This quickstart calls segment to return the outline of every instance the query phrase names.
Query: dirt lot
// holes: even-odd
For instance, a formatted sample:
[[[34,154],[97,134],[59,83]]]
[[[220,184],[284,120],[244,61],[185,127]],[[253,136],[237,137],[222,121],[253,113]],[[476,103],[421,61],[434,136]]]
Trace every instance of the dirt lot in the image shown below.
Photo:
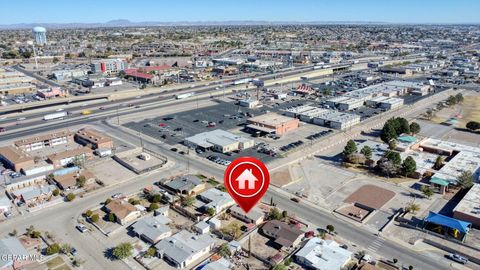
[[[257,255],[262,257],[264,258],[268,258],[277,254],[278,250],[272,247],[267,244],[270,240],[270,239],[257,233],[254,234],[252,234],[251,241],[251,246],[256,248],[251,252],[253,252]],[[248,241],[245,241],[242,245],[243,248],[248,250]]]
[[[108,158],[109,159],[104,159],[98,162],[88,165],[88,169],[100,180],[107,186],[117,183],[118,181],[122,181],[130,179],[136,176],[136,174],[129,170],[124,167],[112,159]]]

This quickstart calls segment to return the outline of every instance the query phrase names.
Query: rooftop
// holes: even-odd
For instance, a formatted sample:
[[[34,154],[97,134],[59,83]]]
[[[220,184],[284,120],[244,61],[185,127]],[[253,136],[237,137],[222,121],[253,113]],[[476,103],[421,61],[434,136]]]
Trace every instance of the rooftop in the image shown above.
[[[239,142],[244,142],[251,141],[251,139],[228,132],[220,129],[216,129],[211,131],[200,133],[185,139],[186,140],[205,148],[211,147],[215,145],[225,146],[233,144]]]
[[[112,141],[112,139],[108,136],[107,136],[100,132],[94,129],[86,128],[82,128],[76,132],[76,135],[88,140],[92,141],[96,143],[103,143]]]
[[[17,163],[29,161],[33,161],[33,158],[19,149],[15,147],[9,146],[5,146],[7,147],[1,147],[0,150],[0,155],[7,159],[11,162],[13,163]]]
[[[286,116],[280,115],[272,112],[270,113],[269,113],[250,118],[248,120],[249,122],[253,122],[264,125],[275,126],[279,126],[293,120],[297,120]]]
[[[350,260],[353,253],[340,247],[338,243],[332,240],[323,240],[319,238],[314,237],[307,242],[304,247],[297,252],[296,256],[299,257],[308,262],[309,266],[314,269],[323,270],[342,269],[343,266]]]
[[[66,131],[61,131],[53,133],[27,138],[15,141],[14,144],[18,147],[38,142],[41,142],[50,140],[67,136],[71,136],[72,134],[71,132],[64,130]]]
[[[472,187],[464,197],[457,205],[454,209],[453,212],[460,212],[476,218],[480,219],[480,184],[474,184]]]

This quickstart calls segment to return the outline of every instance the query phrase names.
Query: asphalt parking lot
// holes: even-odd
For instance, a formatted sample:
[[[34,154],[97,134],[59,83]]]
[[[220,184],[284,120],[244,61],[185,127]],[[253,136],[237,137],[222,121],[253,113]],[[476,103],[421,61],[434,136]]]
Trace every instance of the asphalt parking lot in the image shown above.
[[[263,114],[262,109],[250,109],[222,101],[218,101],[217,105],[204,108],[195,109],[178,113],[158,116],[152,118],[148,118],[138,122],[131,122],[124,124],[124,126],[136,131],[164,142],[173,147],[178,144],[182,144],[184,138],[192,136],[200,133],[217,129],[228,130],[242,128],[248,118],[247,114],[255,116]],[[251,149],[247,149],[239,153],[232,153],[229,155],[211,151],[197,154],[204,157],[215,155],[222,159],[231,161],[240,156],[253,156],[265,162],[276,158],[266,153],[261,153],[257,151],[262,147],[257,146]],[[249,137],[249,134],[243,132],[242,136]],[[214,125],[208,124],[212,122],[216,123]]]

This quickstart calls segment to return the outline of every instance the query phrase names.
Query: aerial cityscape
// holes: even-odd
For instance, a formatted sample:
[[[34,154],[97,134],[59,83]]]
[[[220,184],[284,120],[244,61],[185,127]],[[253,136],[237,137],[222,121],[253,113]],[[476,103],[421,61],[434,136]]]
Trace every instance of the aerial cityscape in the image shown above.
[[[368,0],[310,1],[306,0],[182,1],[22,1],[2,2],[0,21],[0,270],[138,269],[157,270],[189,269],[200,270],[437,270],[441,269],[480,270],[480,14],[480,1],[384,1]]]

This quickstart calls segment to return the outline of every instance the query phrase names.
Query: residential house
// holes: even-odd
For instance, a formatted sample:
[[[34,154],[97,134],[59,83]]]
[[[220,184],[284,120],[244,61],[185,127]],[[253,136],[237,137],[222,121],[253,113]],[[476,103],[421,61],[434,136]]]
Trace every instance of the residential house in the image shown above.
[[[116,199],[118,200],[113,200],[105,206],[106,210],[108,213],[112,213],[116,216],[116,220],[119,224],[124,225],[137,219],[141,216],[141,212],[133,205],[127,202],[127,201]]]
[[[206,211],[207,209],[212,208],[214,209],[216,214],[231,206],[235,204],[235,202],[229,194],[225,192],[223,192],[215,188],[211,188],[211,189],[205,191],[199,194],[198,198],[207,204],[201,207]]]
[[[299,264],[303,265],[309,269],[324,270],[339,270],[343,269],[349,263],[352,258],[353,253],[345,249],[341,248],[339,244],[332,240],[325,240],[315,237],[307,242],[304,247],[303,247],[297,252],[295,256]]]
[[[10,212],[11,208],[12,210],[12,205],[10,199],[6,196],[2,194],[1,196],[0,194],[0,214],[7,212]]]
[[[185,176],[181,176],[177,177],[163,185],[166,187],[166,188],[173,192],[177,194],[190,195],[197,194],[204,190],[206,188],[206,184],[200,179],[195,175],[183,175]]]
[[[304,232],[293,225],[290,225],[278,220],[272,220],[265,223],[262,227],[262,232],[269,237],[273,238],[275,244],[282,248],[288,248],[297,246],[300,242],[304,234]]]
[[[247,213],[241,208],[237,205],[235,205],[229,209],[231,215],[247,223],[251,223],[257,225],[257,226],[261,224],[264,221],[265,213],[255,207],[253,208]]]
[[[54,175],[52,180],[53,180],[60,189],[65,190],[77,187],[78,179],[82,178],[81,177],[85,178],[85,185],[89,185],[94,183],[96,178],[95,177],[91,172],[84,170],[86,171],[80,172],[81,171],[72,172],[67,174],[59,175]]]
[[[12,192],[14,199],[24,202],[27,206],[32,206],[43,203],[44,201],[48,200],[52,197],[53,191],[57,188],[53,185],[47,185],[45,186],[31,186],[16,190]]]
[[[30,257],[28,252],[18,239],[13,237],[8,237],[6,238],[0,239],[0,269],[5,270],[24,269],[24,267],[33,261],[27,259]]]
[[[224,258],[221,258],[217,260],[209,263],[204,266],[203,269],[204,270],[227,270],[232,269],[234,265],[231,262]]]
[[[168,225],[170,223],[170,219],[162,215],[151,217],[145,217],[139,220],[132,225],[131,224],[131,229],[134,234],[146,242],[151,244],[155,244],[161,240],[172,235],[172,231]]]
[[[209,234],[197,235],[199,236],[185,230],[182,230],[176,234],[162,240],[155,245],[157,251],[157,255],[172,264],[177,268],[182,269],[192,266],[195,262],[209,253],[212,249],[214,247],[215,241]]]
[[[197,233],[201,234],[205,234],[209,232],[210,230],[210,228],[209,224],[204,221],[201,221],[194,225],[194,229]]]

